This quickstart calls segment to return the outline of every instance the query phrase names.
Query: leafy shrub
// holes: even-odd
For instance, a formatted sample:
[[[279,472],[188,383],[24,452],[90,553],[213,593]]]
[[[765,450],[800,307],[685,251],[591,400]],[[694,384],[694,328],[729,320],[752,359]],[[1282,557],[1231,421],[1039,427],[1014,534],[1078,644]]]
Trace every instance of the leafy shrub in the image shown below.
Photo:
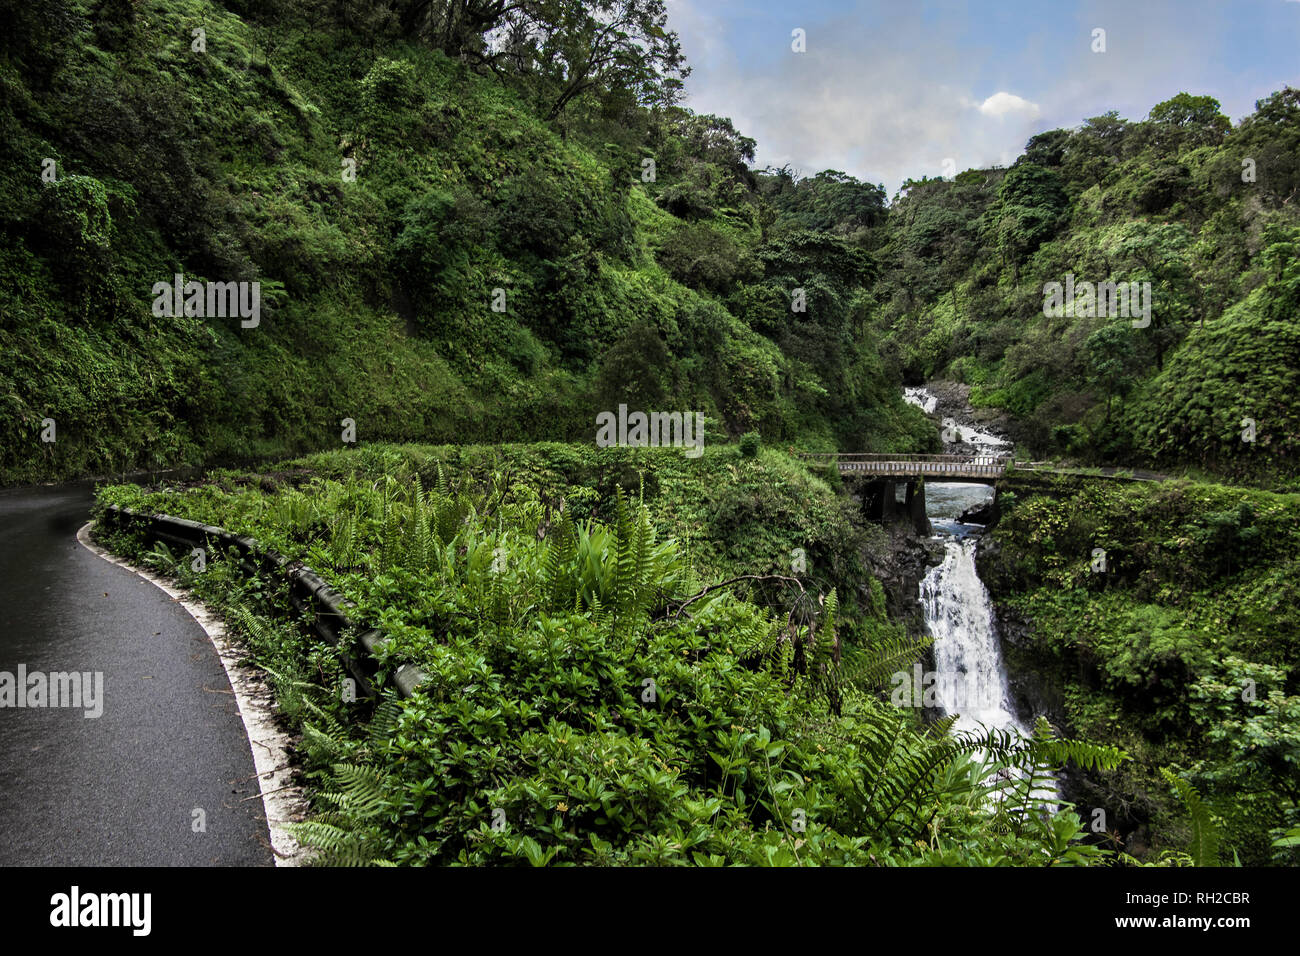
[[[738,278],[752,277],[755,264],[744,256],[742,249],[728,237],[704,224],[680,226],[657,253],[657,259],[678,281],[688,286],[724,295],[730,292]]]
[[[66,175],[46,185],[42,192],[42,230],[50,245],[52,261],[60,264],[66,282],[80,290],[103,280],[111,262],[110,251],[113,231],[106,188],[100,181],[90,176]]]
[[[1226,844],[1251,866],[1274,861],[1273,833],[1291,824],[1298,811],[1294,767],[1300,719],[1287,677],[1297,661],[1293,635],[1300,625],[1287,581],[1300,574],[1300,538],[1297,497],[1187,482],[1135,483],[1030,476],[1011,507],[1011,492],[1000,491],[1001,518],[993,533],[1000,547],[979,569],[992,595],[1031,625],[1026,637],[1004,646],[1012,670],[1051,675],[1065,702],[1062,716],[1077,733],[1129,741],[1147,755],[1122,772],[1102,774],[1089,783],[1093,797],[1107,805],[1134,806],[1114,824],[1126,833],[1146,820],[1157,821],[1152,856],[1162,847],[1196,846],[1197,834],[1181,817],[1186,811],[1165,796],[1159,769],[1173,765],[1197,788],[1218,821]],[[1093,548],[1105,550],[1105,572],[1092,570]]]
[[[385,111],[409,109],[418,103],[420,96],[417,84],[415,66],[409,61],[378,57],[361,82],[363,108],[367,115],[374,117],[382,115]]]
[[[504,183],[498,194],[500,222],[500,246],[509,255],[529,255],[552,261],[564,254],[579,236],[591,247],[619,257],[626,256],[630,249],[631,221],[622,202],[608,191],[583,181],[575,174],[563,175],[554,170],[531,167]]]

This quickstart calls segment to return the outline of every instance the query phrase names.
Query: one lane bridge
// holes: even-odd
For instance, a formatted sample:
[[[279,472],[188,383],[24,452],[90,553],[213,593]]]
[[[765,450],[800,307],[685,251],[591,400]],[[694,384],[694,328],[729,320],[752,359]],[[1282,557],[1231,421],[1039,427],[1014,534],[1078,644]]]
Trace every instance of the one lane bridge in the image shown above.
[[[924,484],[928,481],[996,485],[1014,463],[1017,474],[1075,475],[1079,477],[1124,481],[1158,482],[1167,480],[1168,476],[1139,469],[1112,467],[1086,469],[1064,468],[1047,461],[1014,461],[1012,455],[909,455],[866,453],[805,453],[797,453],[802,460],[821,465],[835,464],[842,477],[859,480],[864,511],[871,520],[884,521],[899,513],[895,486],[900,482],[907,482],[906,501],[902,508],[920,533],[929,533],[930,527],[925,510]]]
[[[842,475],[915,480],[925,479],[943,481],[993,484],[1003,476],[1011,460],[1010,456],[976,455],[908,455],[841,453],[804,453],[800,457],[814,462],[826,464],[834,461]]]
[[[859,453],[804,453],[799,456],[808,461],[825,465],[835,464],[843,478],[861,479],[861,496],[864,512],[870,520],[883,522],[900,513],[895,486],[901,481],[906,483],[905,503],[901,507],[919,534],[929,534],[932,530],[926,511],[924,488],[926,480],[946,482],[994,485],[1004,475],[1011,460],[1010,456],[975,455],[902,455]]]

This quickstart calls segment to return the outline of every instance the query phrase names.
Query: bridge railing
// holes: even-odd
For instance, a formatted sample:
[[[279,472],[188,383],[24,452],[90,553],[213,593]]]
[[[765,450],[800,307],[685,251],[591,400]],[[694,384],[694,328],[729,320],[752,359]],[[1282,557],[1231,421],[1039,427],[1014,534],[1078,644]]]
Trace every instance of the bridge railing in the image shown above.
[[[824,463],[835,462],[841,472],[892,475],[959,475],[989,477],[1000,477],[1013,459],[1008,455],[895,455],[876,453],[801,453],[800,457]]]
[[[974,458],[986,458],[1002,461],[1011,461],[1012,455],[989,455],[977,456],[957,454],[905,454],[828,452],[824,453],[804,452],[797,452],[796,456],[804,458],[827,458],[861,460],[883,460],[912,462],[939,461],[968,461]]]

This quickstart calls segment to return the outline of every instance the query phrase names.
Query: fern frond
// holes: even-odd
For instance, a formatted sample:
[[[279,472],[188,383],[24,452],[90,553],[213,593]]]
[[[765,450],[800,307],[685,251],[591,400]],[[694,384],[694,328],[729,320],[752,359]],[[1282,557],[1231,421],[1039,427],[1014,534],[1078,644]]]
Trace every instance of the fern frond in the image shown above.
[[[1219,862],[1219,832],[1212,819],[1209,807],[1205,804],[1196,788],[1167,768],[1160,768],[1161,774],[1173,789],[1188,812],[1192,831],[1189,852],[1196,866],[1217,866]]]
[[[845,652],[842,658],[840,668],[843,682],[865,690],[877,690],[888,685],[895,674],[910,668],[933,642],[933,638],[913,639],[904,633],[883,639],[879,643],[866,647],[855,647]]]
[[[565,511],[550,538],[544,564],[544,579],[549,597],[549,610],[560,610],[565,608],[570,593],[575,586],[575,573],[576,541],[575,528],[570,514]]]
[[[364,866],[372,861],[373,855],[366,849],[366,841],[357,833],[336,825],[315,820],[289,824],[287,828],[302,846],[317,851],[312,862],[315,866],[355,867]]]
[[[626,630],[626,623],[631,613],[635,580],[634,526],[621,488],[616,494],[615,551],[613,590],[610,601],[613,634],[616,639]]]
[[[401,700],[389,694],[376,708],[367,728],[367,737],[372,748],[378,751],[386,748],[396,733],[398,724],[403,713]]]
[[[388,805],[384,792],[384,779],[382,774],[372,768],[338,762],[332,766],[340,790],[322,795],[339,805],[342,810],[361,819],[372,817],[384,812]]]

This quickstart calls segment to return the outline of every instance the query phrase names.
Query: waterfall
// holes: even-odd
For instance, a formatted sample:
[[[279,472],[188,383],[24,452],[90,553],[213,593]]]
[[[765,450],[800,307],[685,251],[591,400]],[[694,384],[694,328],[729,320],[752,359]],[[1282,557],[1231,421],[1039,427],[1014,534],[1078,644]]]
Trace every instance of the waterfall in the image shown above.
[[[968,508],[989,501],[994,490],[980,484],[927,483],[927,514],[945,549],[943,562],[929,569],[918,589],[926,626],[934,641],[935,672],[921,679],[927,684],[922,704],[938,706],[945,714],[956,716],[954,731],[999,730],[1027,737],[1032,731],[1017,715],[1011,700],[990,596],[978,575],[975,558],[982,526],[962,523],[956,519]],[[946,418],[945,430],[956,428],[957,442],[946,443],[946,451],[971,454],[975,451],[953,446],[972,445],[981,453],[1004,454],[1011,450],[1011,443],[1001,437]],[[905,389],[905,400],[932,414],[938,399],[925,388]],[[1054,787],[1033,793],[1047,809],[1053,809],[1059,798]]]
[[[1011,443],[1005,438],[983,429],[970,421],[958,421],[952,418],[943,418],[942,436],[946,453],[969,453],[998,455],[1011,452]],[[923,386],[903,388],[903,401],[921,408],[927,415],[934,415],[938,405],[939,397]]]
[[[938,399],[924,387],[905,387],[903,391],[905,401],[918,406],[928,415],[935,411]]]
[[[926,625],[934,640],[935,670],[934,687],[937,700],[947,714],[958,714],[956,730],[978,730],[980,726],[1028,734],[1028,730],[1015,716],[1009,698],[1007,683],[988,593],[978,576],[975,564],[976,536],[958,538],[942,535],[947,538],[944,562],[930,569],[919,587]]]
[[[944,562],[930,569],[919,586],[926,626],[934,640],[935,671],[930,681],[935,704],[948,715],[956,715],[955,732],[997,730],[1028,737],[1032,731],[1018,718],[1010,699],[1006,675],[989,594],[977,574],[975,559],[979,532],[941,531],[938,536],[946,539]],[[1060,796],[1054,780],[1034,789],[1030,796],[1045,812],[1055,812]],[[1025,776],[1020,771],[1000,771],[1000,775],[1008,784]]]

